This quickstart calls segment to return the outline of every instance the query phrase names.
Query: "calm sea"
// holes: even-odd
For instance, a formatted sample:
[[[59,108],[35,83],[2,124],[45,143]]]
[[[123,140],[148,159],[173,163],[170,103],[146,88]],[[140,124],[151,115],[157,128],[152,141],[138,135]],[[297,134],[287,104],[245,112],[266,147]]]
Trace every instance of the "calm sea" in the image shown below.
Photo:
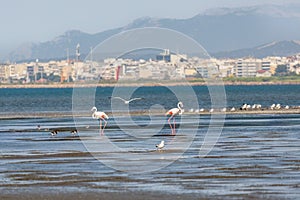
[[[0,89],[0,113],[16,113],[47,112],[72,112],[73,94],[73,88],[43,88],[41,89]],[[298,106],[300,105],[300,85],[264,85],[262,86],[225,86],[225,93],[226,97],[224,102],[224,106],[229,107],[240,107],[243,103],[254,104],[260,104],[264,107],[268,107],[274,103],[280,103],[281,105]],[[139,110],[147,110],[154,105],[161,105],[167,109],[176,106],[178,100],[188,100],[189,91],[185,97],[183,91],[185,91],[185,87],[140,87],[135,89],[130,97],[140,97],[145,99],[135,102],[134,106],[130,106],[130,110],[134,111]],[[95,105],[105,111],[111,111],[111,97],[115,88],[111,87],[96,88],[94,94],[95,100],[87,103]],[[211,96],[207,87],[205,86],[196,86],[192,88],[197,99],[199,108],[206,108],[208,109],[212,107]],[[125,95],[129,88],[126,88],[117,90],[117,96]],[[185,102],[185,109],[193,108],[193,103]],[[84,88],[80,98],[85,99]],[[216,91],[215,94],[221,93],[218,89],[212,90]],[[174,88],[178,90],[179,94],[174,93]],[[223,98],[222,93],[219,97]]]

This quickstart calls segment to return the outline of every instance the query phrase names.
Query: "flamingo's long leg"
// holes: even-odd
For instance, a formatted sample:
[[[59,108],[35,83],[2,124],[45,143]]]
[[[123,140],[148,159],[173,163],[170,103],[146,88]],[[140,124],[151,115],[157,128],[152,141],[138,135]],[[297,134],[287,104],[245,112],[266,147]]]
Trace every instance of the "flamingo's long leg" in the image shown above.
[[[173,117],[173,120],[174,130],[172,134],[174,134],[175,136],[176,132],[176,128],[175,117]]]
[[[102,121],[103,120],[99,119],[100,123],[100,127],[99,130],[101,134],[102,125]]]
[[[104,130],[107,124],[107,122],[104,118],[103,120],[104,122],[104,126],[102,130],[102,134],[104,134]]]
[[[172,133],[172,135],[174,131],[172,125],[170,121],[174,116],[172,115],[173,116],[169,117],[168,122],[170,126]]]

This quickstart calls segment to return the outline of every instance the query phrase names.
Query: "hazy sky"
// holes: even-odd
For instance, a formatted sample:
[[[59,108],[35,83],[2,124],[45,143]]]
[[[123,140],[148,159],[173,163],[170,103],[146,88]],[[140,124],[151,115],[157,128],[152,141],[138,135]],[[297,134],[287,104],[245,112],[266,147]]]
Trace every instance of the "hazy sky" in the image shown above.
[[[1,0],[0,5],[1,9],[0,14],[1,33],[0,42],[0,52],[9,51],[21,43],[30,42],[48,41],[68,30],[76,29],[90,33],[94,33],[109,29],[123,26],[131,22],[136,18],[148,16],[162,18],[189,18],[207,9],[219,7],[232,7],[249,6],[261,4],[277,4],[298,3],[298,0],[185,0],[117,0],[52,0]]]

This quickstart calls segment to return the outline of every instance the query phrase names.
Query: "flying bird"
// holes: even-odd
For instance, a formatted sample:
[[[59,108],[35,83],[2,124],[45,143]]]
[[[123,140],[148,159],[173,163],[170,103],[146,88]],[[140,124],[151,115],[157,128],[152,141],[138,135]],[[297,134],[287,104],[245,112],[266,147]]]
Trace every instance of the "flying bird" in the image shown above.
[[[157,150],[161,150],[164,146],[164,140],[163,140],[158,144],[156,146]]]
[[[107,121],[105,120],[109,119],[108,115],[105,113],[101,111],[97,111],[97,109],[98,108],[94,107],[90,110],[93,112],[92,117],[94,119],[95,119],[99,120],[100,126],[100,132],[103,136],[104,132],[104,130],[107,124]],[[104,125],[102,129],[102,121],[104,121]]]
[[[133,101],[138,100],[144,99],[142,98],[135,98],[127,100],[124,99],[120,97],[109,97],[111,98],[118,99],[122,101],[126,104],[128,104]]]
[[[177,107],[178,108],[173,108],[168,111],[167,111],[165,115],[168,115],[166,116],[170,115],[169,119],[168,117],[168,122],[172,131],[172,135],[175,135],[176,132],[175,127],[175,116],[178,115],[182,115],[183,111],[184,112],[183,108],[183,104],[182,102],[178,102]],[[173,123],[174,127],[172,125],[170,121],[172,119],[173,119]]]

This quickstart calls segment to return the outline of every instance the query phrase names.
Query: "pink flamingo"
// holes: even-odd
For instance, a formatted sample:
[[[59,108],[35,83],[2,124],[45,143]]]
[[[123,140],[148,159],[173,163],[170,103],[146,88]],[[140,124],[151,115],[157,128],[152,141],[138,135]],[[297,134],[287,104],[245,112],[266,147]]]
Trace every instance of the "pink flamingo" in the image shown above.
[[[183,111],[184,112],[183,108],[183,104],[182,102],[178,102],[177,107],[178,108],[173,108],[168,111],[168,113],[167,111],[165,115],[168,115],[166,116],[170,115],[169,120],[168,118],[168,122],[172,131],[172,135],[175,135],[176,132],[175,127],[176,126],[175,121],[175,116],[178,115],[182,115]],[[173,119],[174,128],[173,128],[171,123],[170,120]]]
[[[107,123],[106,119],[110,119],[109,118],[106,113],[99,111],[98,112],[96,107],[94,107],[90,110],[93,112],[92,117],[94,119],[98,119],[100,121],[100,132],[102,136],[104,134],[104,130],[107,124]],[[104,120],[104,124],[103,129],[102,128],[102,120],[103,122]],[[102,130],[101,132],[101,128]]]

